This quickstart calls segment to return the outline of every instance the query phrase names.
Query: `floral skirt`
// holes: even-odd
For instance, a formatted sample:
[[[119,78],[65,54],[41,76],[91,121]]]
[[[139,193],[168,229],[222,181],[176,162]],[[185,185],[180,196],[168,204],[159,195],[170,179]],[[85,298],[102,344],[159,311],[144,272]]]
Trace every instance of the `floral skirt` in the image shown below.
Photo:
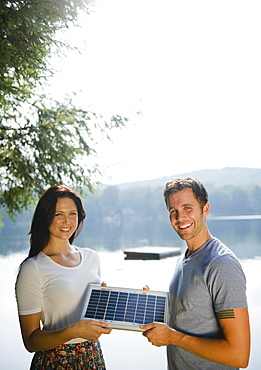
[[[65,344],[51,350],[45,351],[40,351],[35,353],[33,357],[31,365],[30,370],[48,370],[52,369],[61,370],[102,370],[106,369],[103,356],[100,345],[99,340],[92,342],[86,341],[82,343],[74,344]]]

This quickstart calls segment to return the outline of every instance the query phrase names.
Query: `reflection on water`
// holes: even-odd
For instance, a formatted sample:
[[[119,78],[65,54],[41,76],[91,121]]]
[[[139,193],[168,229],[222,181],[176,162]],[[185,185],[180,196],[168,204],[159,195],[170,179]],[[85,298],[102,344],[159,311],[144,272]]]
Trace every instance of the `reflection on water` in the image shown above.
[[[168,285],[175,267],[177,256],[159,261],[125,261],[122,249],[143,244],[186,247],[184,243],[177,236],[168,223],[151,227],[149,232],[142,224],[137,231],[120,234],[104,230],[99,235],[99,239],[95,239],[87,234],[88,228],[83,232],[77,240],[78,245],[100,250],[102,270],[102,278],[110,285],[139,288],[147,284],[153,289],[168,290]],[[0,294],[2,303],[0,310],[0,325],[1,329],[0,342],[0,370],[8,370],[12,369],[27,370],[32,356],[24,349],[21,338],[16,309],[14,294],[14,284],[16,276],[16,270],[20,263],[25,257],[27,252],[17,252],[21,250],[28,250],[28,240],[27,235],[29,224],[25,222],[21,225],[11,224],[9,228],[0,228],[1,243],[0,248]],[[209,219],[208,223],[212,235],[216,236],[231,248],[240,259],[247,278],[248,298],[252,332],[252,349],[251,360],[248,370],[261,370],[261,359],[259,347],[261,340],[261,322],[260,318],[261,302],[261,220],[213,220]],[[162,370],[166,369],[166,363],[165,348],[157,348],[148,343],[140,333],[127,332],[114,330],[109,336],[104,336],[101,341],[107,364],[107,370]],[[121,250],[112,252],[106,251],[109,247],[113,250]],[[130,350],[134,352],[136,356],[129,356]]]
[[[1,281],[0,290],[1,299],[0,318],[1,333],[0,338],[0,370],[8,370],[12,369],[27,370],[32,356],[23,347],[19,328],[14,295],[14,285],[17,268],[27,253],[14,253],[8,256],[0,256],[0,277]],[[139,288],[147,284],[154,290],[167,290],[169,282],[176,264],[177,256],[157,261],[138,261],[124,260],[123,251],[113,252],[104,251],[99,253],[101,259],[102,277],[109,285]],[[158,348],[154,347],[139,333],[113,330],[111,334],[100,338],[107,364],[107,370],[162,370],[166,369],[165,347]],[[261,281],[260,277],[261,265],[261,256],[250,259],[243,259],[241,262],[247,278],[249,308],[252,331],[252,349],[251,360],[248,370],[261,370],[261,359],[259,345],[261,341],[261,322],[260,318],[261,304]]]
[[[164,222],[156,224],[148,224],[147,220],[138,223],[138,225],[129,225],[127,229],[117,228],[113,225],[110,227],[101,227],[100,230],[92,230],[87,220],[81,233],[77,239],[77,245],[85,247],[89,247],[96,250],[109,250],[113,251],[145,245],[184,247],[186,246],[180,239],[169,224],[168,220],[164,218]],[[261,219],[213,219],[209,218],[208,222],[209,228],[211,233],[225,243],[240,258],[250,258],[261,255]],[[1,241],[0,248],[0,254],[7,255],[12,252],[17,252],[21,250],[25,250],[29,248],[29,238],[26,236],[29,229],[30,220],[28,218],[27,221],[16,224],[10,222],[2,227],[0,227],[0,237]]]
[[[99,231],[89,230],[87,224],[77,240],[79,244],[85,246],[89,246],[94,249],[100,250],[104,248],[107,250],[117,250],[146,245],[182,247],[186,245],[180,239],[170,225],[167,219],[163,218],[162,222],[154,224],[152,220],[149,224],[146,219],[144,223],[140,222],[134,226],[129,224],[129,228],[124,230],[112,228],[103,228]],[[225,220],[217,220],[209,219],[208,223],[211,234],[217,237],[230,247],[239,258],[249,258],[261,255],[261,219]]]
[[[209,228],[212,234],[217,237],[222,241],[240,258],[251,258],[257,256],[261,256],[261,219],[245,219],[239,220],[230,219],[226,220],[209,220],[208,222]]]

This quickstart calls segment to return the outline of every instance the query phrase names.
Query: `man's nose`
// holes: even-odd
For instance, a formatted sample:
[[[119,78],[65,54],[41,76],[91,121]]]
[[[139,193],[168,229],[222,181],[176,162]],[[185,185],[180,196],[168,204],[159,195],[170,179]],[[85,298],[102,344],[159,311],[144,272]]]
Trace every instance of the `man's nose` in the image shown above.
[[[177,211],[176,214],[176,220],[180,222],[182,222],[185,218],[185,212],[181,211]]]

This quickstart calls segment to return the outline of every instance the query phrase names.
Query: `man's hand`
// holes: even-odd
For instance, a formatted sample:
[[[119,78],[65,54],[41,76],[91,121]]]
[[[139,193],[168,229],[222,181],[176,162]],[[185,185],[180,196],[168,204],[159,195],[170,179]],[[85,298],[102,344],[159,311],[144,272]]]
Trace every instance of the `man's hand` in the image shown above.
[[[155,323],[140,326],[141,329],[144,330],[143,334],[148,340],[151,343],[155,346],[159,347],[164,346],[171,344],[171,336],[174,331],[174,330],[170,328],[167,324],[154,322]]]

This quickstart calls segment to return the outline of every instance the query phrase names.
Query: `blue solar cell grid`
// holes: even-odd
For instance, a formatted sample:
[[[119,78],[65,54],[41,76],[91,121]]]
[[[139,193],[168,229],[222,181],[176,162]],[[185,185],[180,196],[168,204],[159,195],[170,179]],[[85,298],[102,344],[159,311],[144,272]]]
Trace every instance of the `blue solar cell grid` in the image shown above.
[[[106,289],[98,289],[92,288],[87,309],[85,315],[86,318],[91,318],[99,320],[112,321],[118,321],[138,325],[150,323],[155,321],[160,322],[165,322],[166,296],[162,295],[121,291]]]

